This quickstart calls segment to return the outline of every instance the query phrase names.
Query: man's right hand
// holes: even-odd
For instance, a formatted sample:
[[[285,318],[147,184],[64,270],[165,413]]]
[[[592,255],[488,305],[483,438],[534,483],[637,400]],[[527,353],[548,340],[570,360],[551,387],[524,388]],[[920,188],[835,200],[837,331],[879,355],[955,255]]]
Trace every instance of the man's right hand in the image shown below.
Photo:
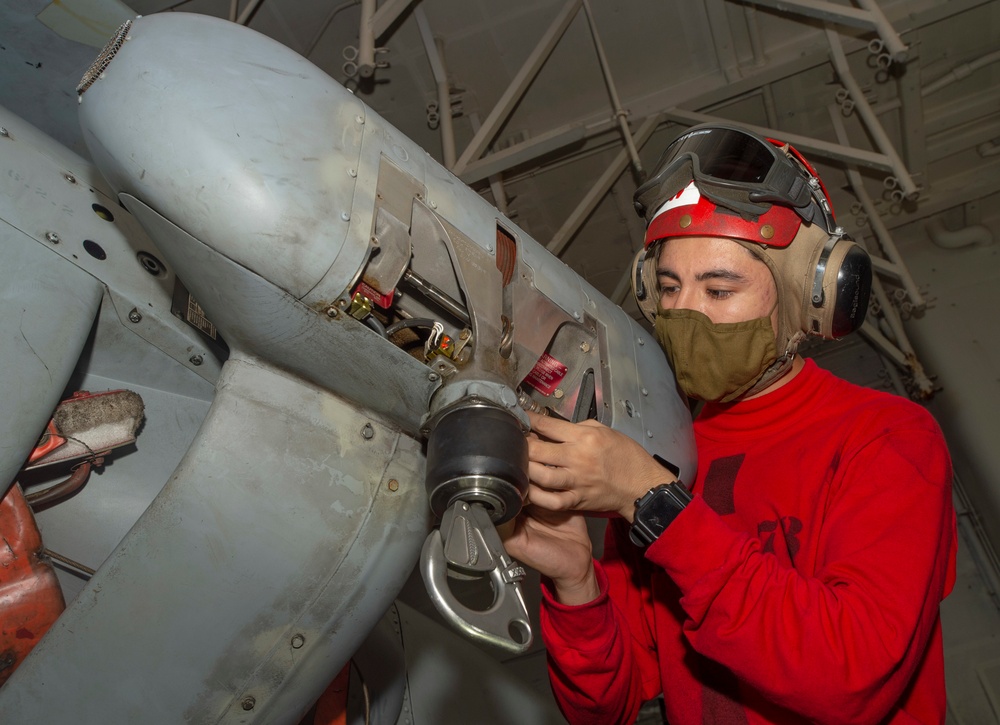
[[[501,526],[500,533],[507,552],[513,557],[536,570],[553,581],[555,599],[565,605],[578,605],[593,601],[600,593],[593,565],[592,546],[584,516],[579,513],[562,511],[554,512],[527,505],[511,526]]]

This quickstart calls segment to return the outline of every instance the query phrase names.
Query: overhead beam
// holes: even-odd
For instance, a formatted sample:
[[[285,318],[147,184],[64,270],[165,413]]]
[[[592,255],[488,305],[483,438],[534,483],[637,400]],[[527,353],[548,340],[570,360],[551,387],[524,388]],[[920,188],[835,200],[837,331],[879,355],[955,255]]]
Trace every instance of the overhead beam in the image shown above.
[[[457,161],[453,171],[460,176],[468,164],[482,155],[542,67],[581,7],[583,0],[568,0],[553,21],[495,106],[485,120]]]
[[[772,129],[741,123],[741,126],[761,135],[770,136],[780,135],[781,139],[793,145],[800,151],[807,151],[814,155],[849,164],[856,164],[864,167],[889,171],[893,171],[892,161],[885,154],[856,148],[784,131],[778,132]],[[672,109],[663,113],[667,119],[686,125],[727,122],[725,118],[679,109]]]
[[[579,229],[610,189],[619,176],[624,172],[630,162],[630,156],[627,149],[623,148],[601,175],[546,246],[552,254],[559,256]],[[634,135],[635,143],[640,147],[646,142],[662,119],[658,115],[646,119]]]
[[[855,27],[876,30],[895,62],[906,62],[908,55],[907,47],[874,0],[857,0],[864,7],[856,8],[818,0],[750,0],[755,5],[770,7],[780,11],[819,19],[828,22]]]

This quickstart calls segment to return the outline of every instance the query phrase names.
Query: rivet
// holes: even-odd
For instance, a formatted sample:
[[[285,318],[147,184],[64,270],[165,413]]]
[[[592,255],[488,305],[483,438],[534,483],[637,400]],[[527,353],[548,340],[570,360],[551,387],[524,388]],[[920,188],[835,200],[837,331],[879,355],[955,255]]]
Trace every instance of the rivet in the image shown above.
[[[362,437],[366,440],[371,440],[374,436],[375,433],[373,428],[370,423],[366,423],[361,432]]]
[[[396,479],[390,479],[388,482],[388,486],[389,490],[394,492],[398,490],[399,484]]]
[[[648,395],[648,390],[645,388],[641,388],[641,394],[644,396]]]
[[[437,373],[430,372],[427,377],[430,382],[436,382],[439,378],[439,377]]]
[[[349,174],[352,178],[356,178],[357,176],[357,170],[353,168],[349,170]]]
[[[769,224],[766,224],[761,227],[760,232],[761,237],[767,239],[773,238],[775,232],[773,226]]]
[[[291,646],[295,649],[299,649],[304,645],[305,639],[302,634],[295,634],[291,640]]]
[[[7,129],[2,127],[0,127],[0,136],[4,137],[8,137],[9,133]]]
[[[195,354],[189,360],[190,363],[195,366],[200,366],[203,362],[203,356]]]
[[[637,338],[637,343],[638,341],[639,346],[644,346],[644,339],[640,337],[641,338]]]
[[[241,706],[244,711],[248,711],[252,710],[255,706],[255,698],[251,696],[246,696],[241,702]]]
[[[651,430],[647,430],[646,433],[647,437],[651,439],[653,438],[653,433]]]
[[[332,305],[327,307],[325,311],[326,315],[332,318],[336,318],[339,313],[338,307]]]
[[[136,308],[133,308],[128,314],[128,318],[130,322],[134,323],[138,323],[142,320],[142,316]]]
[[[71,184],[75,184],[77,180],[76,179],[72,174],[68,173],[67,172],[64,176],[65,180]]]
[[[58,234],[54,232],[47,232],[45,236],[46,236],[46,240],[53,244],[57,244],[60,243],[60,238]]]
[[[691,215],[685,214],[680,218],[678,223],[681,228],[686,228],[691,225],[692,221]]]
[[[565,394],[563,390],[561,389],[556,389],[553,394],[556,399],[561,399],[563,398]]]
[[[350,213],[345,211],[340,214],[341,219],[345,222],[350,220]]]

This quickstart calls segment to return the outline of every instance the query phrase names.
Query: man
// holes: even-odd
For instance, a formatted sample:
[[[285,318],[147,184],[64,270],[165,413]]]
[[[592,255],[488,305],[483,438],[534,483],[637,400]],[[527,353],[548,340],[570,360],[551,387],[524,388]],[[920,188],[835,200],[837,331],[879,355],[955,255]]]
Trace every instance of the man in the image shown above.
[[[532,416],[529,505],[506,542],[509,553],[543,573],[542,634],[549,652],[551,682],[558,702],[570,723],[633,723],[641,703],[662,693],[668,723],[943,723],[946,709],[939,604],[953,584],[956,543],[949,457],[939,429],[926,410],[897,396],[851,385],[795,354],[807,333],[834,339],[856,328],[864,318],[870,281],[867,255],[836,227],[825,191],[812,169],[792,148],[733,127],[713,125],[693,128],[669,147],[654,178],[636,192],[637,207],[649,223],[635,290],[641,308],[651,318],[685,395],[705,402],[694,422],[699,469],[681,472],[684,482],[635,442],[593,420],[578,424]],[[595,563],[580,511],[611,513],[603,556]]]

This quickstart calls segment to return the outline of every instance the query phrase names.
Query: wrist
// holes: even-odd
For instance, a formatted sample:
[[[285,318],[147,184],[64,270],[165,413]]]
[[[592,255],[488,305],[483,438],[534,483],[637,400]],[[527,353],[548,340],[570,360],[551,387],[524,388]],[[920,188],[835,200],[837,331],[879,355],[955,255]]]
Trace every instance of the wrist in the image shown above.
[[[634,522],[635,502],[656,486],[666,483],[672,483],[678,480],[676,472],[672,466],[658,456],[649,458],[649,463],[633,480],[632,484],[625,493],[626,499],[622,503],[617,512],[630,524]]]
[[[586,573],[580,578],[568,578],[552,579],[553,589],[553,595],[556,601],[563,605],[574,606],[588,603],[600,596],[600,589],[592,562]]]

